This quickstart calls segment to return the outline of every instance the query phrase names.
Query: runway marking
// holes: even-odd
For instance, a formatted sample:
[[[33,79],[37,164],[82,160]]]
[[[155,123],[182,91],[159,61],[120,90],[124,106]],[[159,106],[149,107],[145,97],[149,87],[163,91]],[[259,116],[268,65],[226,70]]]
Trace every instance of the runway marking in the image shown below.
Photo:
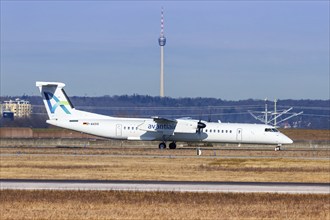
[[[204,192],[217,193],[221,192],[244,193],[278,193],[301,194],[330,194],[330,183],[310,183],[264,182],[205,182],[173,181],[143,181],[115,180],[45,180],[25,179],[27,180],[19,179],[0,179],[0,189],[3,190],[7,189],[16,190],[101,190],[106,191],[111,190],[134,191],[163,191],[186,192]]]

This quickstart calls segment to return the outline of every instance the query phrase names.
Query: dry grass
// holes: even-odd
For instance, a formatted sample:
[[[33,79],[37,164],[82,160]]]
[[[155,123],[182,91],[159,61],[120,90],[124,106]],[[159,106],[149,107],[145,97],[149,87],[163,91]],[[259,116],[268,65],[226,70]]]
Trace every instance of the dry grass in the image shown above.
[[[227,181],[270,182],[321,182],[330,183],[330,163],[329,159],[321,160],[293,159],[245,159],[187,158],[181,158],[125,157],[94,156],[72,155],[13,155],[13,156],[1,156],[0,173],[1,178],[40,179],[94,179],[105,180],[109,179],[116,180],[171,180],[200,181]]]
[[[300,195],[278,194],[261,194],[251,193],[238,194],[232,193],[188,193],[166,192],[133,192],[111,191],[31,191],[1,190],[0,205],[1,220],[10,219],[330,219],[330,195]]]
[[[291,139],[296,140],[306,140],[325,141],[330,141],[330,130],[323,130],[305,129],[281,129],[281,132],[290,137]]]
[[[277,156],[273,159],[203,158],[171,158],[171,156],[191,156],[197,153],[192,149],[182,149],[174,151],[145,148],[131,148],[127,149],[113,148],[96,149],[88,148],[69,149],[65,148],[0,148],[0,178],[41,179],[101,179],[149,180],[225,181],[288,182],[323,182],[330,183],[330,169],[329,150],[307,150],[274,152],[270,150],[225,150],[221,149],[203,150],[203,155],[212,156],[216,155],[227,156]],[[251,193],[238,194],[232,193],[193,193],[159,192],[82,191],[30,191],[0,190],[0,219],[150,219],[318,219],[330,219],[330,194],[324,195],[298,195]],[[120,157],[124,154],[131,155],[148,155],[150,157]],[[302,157],[326,157],[327,159],[310,160]],[[153,158],[149,155],[156,155],[168,156],[164,158]],[[286,156],[297,157],[297,159],[282,159]],[[6,157],[2,154],[13,154]]]

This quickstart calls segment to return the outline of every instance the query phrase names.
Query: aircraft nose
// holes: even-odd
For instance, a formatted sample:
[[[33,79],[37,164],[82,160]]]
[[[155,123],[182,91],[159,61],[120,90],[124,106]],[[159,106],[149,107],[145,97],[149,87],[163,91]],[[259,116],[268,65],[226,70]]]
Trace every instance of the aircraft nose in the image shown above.
[[[286,136],[282,134],[282,139],[281,137],[282,141],[282,144],[292,144],[293,142],[293,140]]]

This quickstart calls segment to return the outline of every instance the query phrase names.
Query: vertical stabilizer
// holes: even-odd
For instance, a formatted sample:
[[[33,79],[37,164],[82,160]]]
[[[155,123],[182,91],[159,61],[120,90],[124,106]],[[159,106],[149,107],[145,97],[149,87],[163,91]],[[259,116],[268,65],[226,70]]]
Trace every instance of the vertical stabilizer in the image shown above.
[[[50,119],[67,118],[71,117],[74,110],[74,108],[72,104],[66,94],[63,88],[65,85],[64,83],[52,82],[36,82],[36,85],[39,89],[42,96],[45,107],[46,107],[49,118]]]

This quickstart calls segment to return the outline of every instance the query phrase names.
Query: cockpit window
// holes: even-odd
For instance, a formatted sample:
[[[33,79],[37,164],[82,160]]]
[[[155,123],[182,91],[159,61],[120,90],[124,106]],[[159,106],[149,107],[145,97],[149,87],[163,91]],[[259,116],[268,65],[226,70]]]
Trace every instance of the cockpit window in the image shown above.
[[[265,128],[265,132],[279,132],[277,129],[273,128]]]

